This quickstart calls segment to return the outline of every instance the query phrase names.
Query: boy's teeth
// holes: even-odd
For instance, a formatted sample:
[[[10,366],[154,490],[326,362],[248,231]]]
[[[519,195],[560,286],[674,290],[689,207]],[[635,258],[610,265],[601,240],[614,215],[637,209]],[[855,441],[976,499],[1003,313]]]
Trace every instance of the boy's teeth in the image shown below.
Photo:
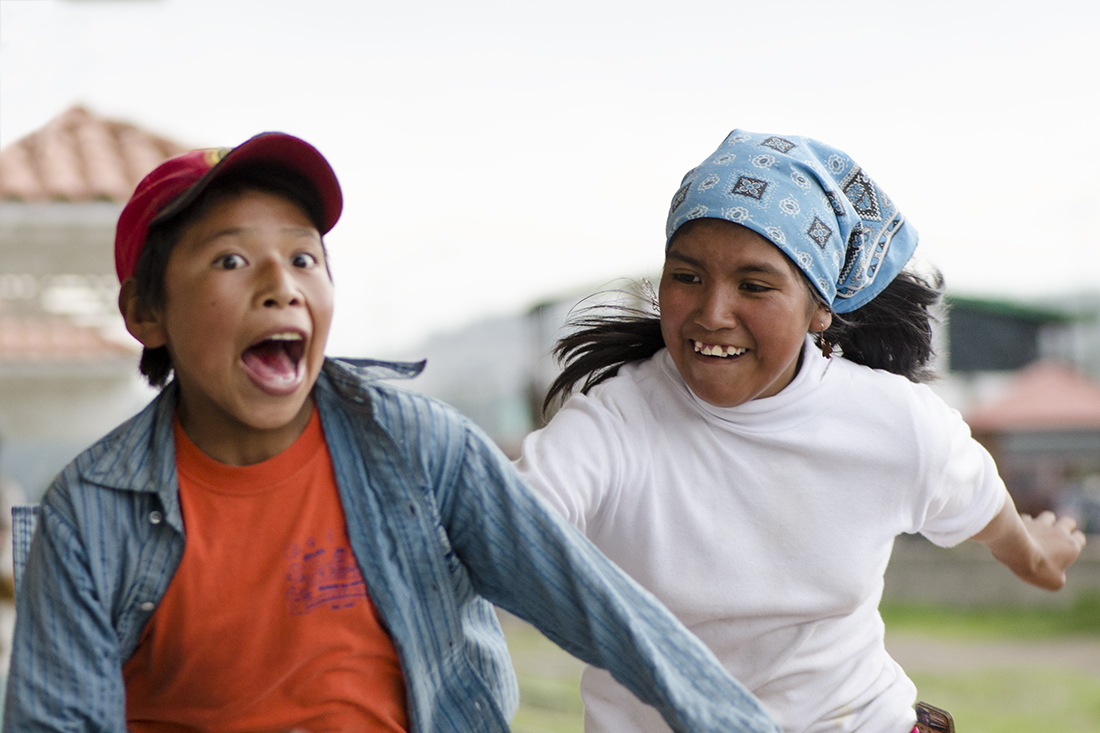
[[[302,339],[301,335],[296,333],[282,333],[270,336],[268,340],[285,341],[297,341]]]

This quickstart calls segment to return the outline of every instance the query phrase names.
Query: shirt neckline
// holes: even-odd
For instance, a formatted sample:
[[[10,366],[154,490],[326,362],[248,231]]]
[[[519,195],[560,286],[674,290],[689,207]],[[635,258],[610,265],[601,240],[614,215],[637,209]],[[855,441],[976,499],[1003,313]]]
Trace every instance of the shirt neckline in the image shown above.
[[[718,407],[707,402],[696,395],[683,379],[666,349],[659,353],[661,368],[694,410],[711,422],[757,432],[771,432],[789,429],[818,415],[828,407],[829,400],[823,398],[820,389],[834,359],[825,358],[810,336],[806,335],[801,356],[802,363],[792,382],[775,395],[750,401],[734,407]]]
[[[223,494],[240,495],[255,495],[277,491],[284,486],[296,482],[299,474],[305,470],[311,470],[311,462],[319,452],[326,447],[318,409],[316,404],[304,432],[288,447],[278,454],[262,462],[245,466],[235,466],[222,463],[208,456],[191,441],[182,428],[177,417],[173,418],[173,427],[177,458],[177,469],[182,477],[205,489]]]

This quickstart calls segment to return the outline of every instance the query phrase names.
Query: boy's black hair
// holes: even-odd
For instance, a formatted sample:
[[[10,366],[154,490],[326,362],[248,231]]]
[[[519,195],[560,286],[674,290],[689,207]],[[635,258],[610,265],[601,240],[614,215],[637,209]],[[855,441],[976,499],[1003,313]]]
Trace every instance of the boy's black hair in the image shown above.
[[[934,378],[930,363],[934,353],[932,345],[932,308],[941,301],[943,279],[937,272],[928,280],[904,269],[881,293],[862,307],[843,316],[834,313],[830,327],[822,334],[814,333],[813,338],[820,347],[825,341],[850,361],[904,376],[914,382],[926,382]],[[580,382],[580,393],[585,394],[594,386],[616,375],[623,365],[648,358],[665,346],[661,331],[659,315],[634,308],[619,306],[596,306],[583,310],[566,324],[572,331],[558,341],[552,353],[564,368],[548,389],[541,409],[545,418],[556,398],[564,400]],[[827,307],[823,298],[803,275],[805,285],[816,302]],[[655,300],[650,304],[655,311],[659,307]],[[797,273],[803,272],[792,264]]]
[[[166,305],[165,276],[170,254],[186,228],[204,216],[213,205],[228,198],[252,191],[277,195],[297,205],[319,231],[323,229],[324,209],[320,193],[306,177],[293,170],[276,164],[256,163],[241,166],[213,180],[189,206],[163,222],[156,222],[150,228],[135,269],[135,296],[140,307],[154,311],[162,310]],[[167,347],[143,348],[139,369],[152,387],[163,387],[172,375],[173,366]]]

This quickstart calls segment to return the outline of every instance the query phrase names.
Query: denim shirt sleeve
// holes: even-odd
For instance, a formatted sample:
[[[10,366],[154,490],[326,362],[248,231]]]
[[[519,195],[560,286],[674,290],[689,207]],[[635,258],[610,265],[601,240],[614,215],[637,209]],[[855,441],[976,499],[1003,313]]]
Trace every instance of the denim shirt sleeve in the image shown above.
[[[125,690],[121,672],[118,638],[106,605],[101,602],[88,557],[71,522],[64,511],[48,503],[43,505],[29,555],[27,571],[17,597],[17,629],[7,692],[4,728],[13,731],[121,731],[125,729]]]
[[[555,643],[587,663],[606,669],[641,700],[657,708],[673,730],[686,732],[773,731],[779,730],[758,701],[726,672],[712,653],[651,595],[599,552],[587,539],[534,497],[508,460],[471,425],[459,482],[441,504],[450,537],[457,554],[469,569],[475,588],[492,602],[535,625]]]
[[[608,670],[640,699],[656,707],[674,730],[708,733],[739,731],[758,733],[779,731],[776,725],[753,696],[729,676],[711,652],[650,594],[602,555],[583,535],[535,497],[509,461],[477,427],[444,406],[406,397],[403,412],[416,411],[414,444],[431,435],[435,444],[418,446],[435,498],[445,539],[479,595],[536,626],[560,647],[588,663]],[[386,399],[374,404],[381,414],[387,410]],[[406,444],[402,447],[415,460],[416,449]],[[382,422],[393,424],[383,413]]]
[[[174,408],[174,391],[167,389],[144,410],[70,462],[43,496],[22,582],[17,591],[17,617],[5,705],[4,729],[12,731],[125,731],[125,688],[121,666],[135,647],[145,623],[176,568],[184,544],[176,491],[171,419]]]

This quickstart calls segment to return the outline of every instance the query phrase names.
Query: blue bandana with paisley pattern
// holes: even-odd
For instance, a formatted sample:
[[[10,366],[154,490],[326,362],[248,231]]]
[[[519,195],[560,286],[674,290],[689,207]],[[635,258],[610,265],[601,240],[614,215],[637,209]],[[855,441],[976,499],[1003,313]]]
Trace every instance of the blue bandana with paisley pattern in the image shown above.
[[[687,173],[673,199],[666,226],[666,249],[676,231],[686,222],[698,218],[724,219],[745,226],[775,244],[802,270],[836,313],[849,313],[870,301],[899,273],[913,255],[919,235],[894,204],[857,163],[841,151],[810,138],[753,133],[735,129],[720,147],[700,165]]]

